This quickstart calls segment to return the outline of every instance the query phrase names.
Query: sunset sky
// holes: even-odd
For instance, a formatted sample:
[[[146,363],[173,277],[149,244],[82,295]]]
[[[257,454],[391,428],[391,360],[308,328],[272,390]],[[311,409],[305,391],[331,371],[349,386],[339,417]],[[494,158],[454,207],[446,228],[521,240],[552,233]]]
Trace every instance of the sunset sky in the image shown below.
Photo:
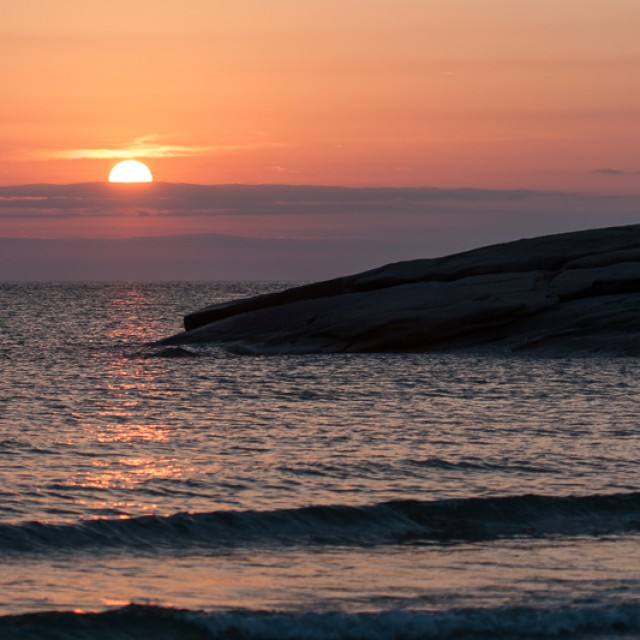
[[[640,3],[636,0],[329,0],[317,3],[294,0],[134,0],[23,0],[3,6],[0,30],[0,76],[4,90],[0,108],[0,185],[103,183],[113,165],[120,159],[135,158],[148,164],[156,181],[207,185],[236,184],[333,185],[355,187],[424,187],[577,192],[628,199],[630,212],[640,197]],[[217,225],[200,210],[198,218],[135,224],[129,218],[117,229],[79,221],[51,223],[51,207],[39,217],[5,207],[0,218],[0,237],[38,237],[155,235],[198,232],[252,235],[246,219]],[[257,226],[253,235],[286,237],[337,233],[335,227],[307,218],[306,231]],[[362,237],[371,238],[365,221],[358,224]],[[611,223],[634,221],[628,213]]]

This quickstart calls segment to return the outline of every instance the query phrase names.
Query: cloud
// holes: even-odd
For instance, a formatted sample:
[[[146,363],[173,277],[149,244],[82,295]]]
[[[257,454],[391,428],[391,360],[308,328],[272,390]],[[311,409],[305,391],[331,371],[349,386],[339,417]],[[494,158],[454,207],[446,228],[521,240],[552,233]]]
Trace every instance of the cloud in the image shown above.
[[[615,168],[598,168],[600,169],[595,169],[591,171],[591,173],[605,175],[617,176],[632,175],[640,175],[640,171],[627,171]]]
[[[157,133],[136,138],[129,143],[123,145],[111,147],[77,148],[54,150],[49,149],[33,151],[22,155],[27,159],[65,159],[69,160],[86,159],[117,159],[138,158],[149,159],[203,156],[220,153],[253,150],[267,148],[275,148],[283,146],[277,143],[263,141],[229,144],[223,144],[203,146],[170,144],[161,142],[161,137]]]
[[[617,212],[637,211],[640,196],[594,195],[587,194],[520,190],[488,190],[467,188],[393,187],[345,187],[298,185],[206,185],[159,183],[143,185],[118,185],[103,182],[63,185],[39,185],[0,186],[0,217],[27,215],[48,217],[54,213],[70,216],[130,215],[132,211],[143,211],[150,215],[180,217],[197,215],[210,217],[227,216],[241,217],[270,216],[312,217],[319,216],[383,216],[399,222],[406,216],[425,219],[435,215],[447,215],[491,218],[508,214],[520,217],[553,215],[570,216],[606,211]]]

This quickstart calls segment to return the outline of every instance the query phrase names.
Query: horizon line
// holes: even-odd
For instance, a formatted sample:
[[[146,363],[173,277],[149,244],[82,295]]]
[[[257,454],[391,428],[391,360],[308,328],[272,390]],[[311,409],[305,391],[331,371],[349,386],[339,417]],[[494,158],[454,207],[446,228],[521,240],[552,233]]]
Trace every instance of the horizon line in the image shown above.
[[[157,186],[220,188],[261,188],[322,189],[382,191],[386,190],[419,191],[464,192],[545,194],[618,197],[640,196],[640,193],[600,192],[592,192],[576,190],[544,189],[539,189],[524,187],[486,187],[464,186],[408,185],[346,185],[326,183],[285,183],[263,182],[250,183],[232,182],[208,183],[175,182],[155,180],[150,182],[114,183],[107,180],[93,181],[56,183],[50,182],[42,182],[7,184],[0,184],[0,189],[54,187],[58,188],[88,186],[98,186],[110,189],[146,189],[150,190]]]

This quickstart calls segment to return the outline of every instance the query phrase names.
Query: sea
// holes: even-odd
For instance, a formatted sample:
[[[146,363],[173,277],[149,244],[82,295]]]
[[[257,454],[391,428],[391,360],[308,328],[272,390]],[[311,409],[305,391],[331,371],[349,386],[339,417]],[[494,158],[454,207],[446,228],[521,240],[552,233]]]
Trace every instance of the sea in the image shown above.
[[[289,283],[0,283],[0,639],[385,640],[551,638],[640,638],[640,359],[543,357],[440,353],[255,356],[233,353],[217,345],[161,346],[153,343],[180,330],[183,315],[209,304],[285,288]]]

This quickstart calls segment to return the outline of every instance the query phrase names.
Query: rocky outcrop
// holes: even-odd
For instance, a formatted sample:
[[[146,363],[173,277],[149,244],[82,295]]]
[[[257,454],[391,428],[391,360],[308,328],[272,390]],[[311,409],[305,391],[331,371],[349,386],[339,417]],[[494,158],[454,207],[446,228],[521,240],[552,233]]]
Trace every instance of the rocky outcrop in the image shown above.
[[[247,352],[272,353],[392,352],[491,348],[507,352],[596,353],[640,356],[640,224],[547,236],[491,246],[440,258],[395,263],[359,274],[208,307],[185,317],[185,332],[164,341],[173,344],[216,342]]]

